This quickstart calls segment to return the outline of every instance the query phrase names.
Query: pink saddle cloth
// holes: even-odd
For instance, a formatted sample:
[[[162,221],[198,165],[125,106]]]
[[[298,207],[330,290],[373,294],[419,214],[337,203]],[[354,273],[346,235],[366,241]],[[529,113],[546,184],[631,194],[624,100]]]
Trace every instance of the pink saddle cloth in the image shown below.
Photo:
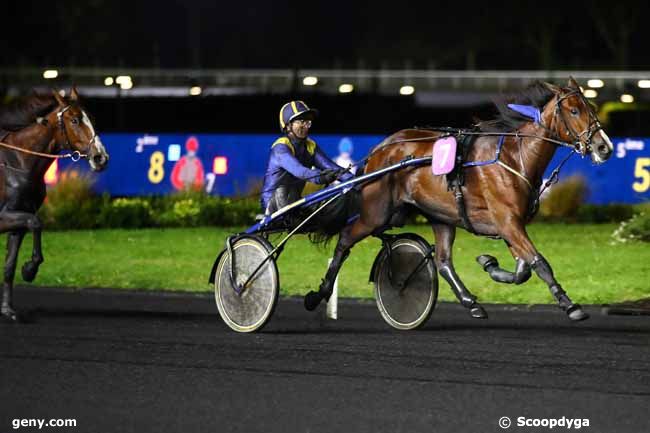
[[[449,136],[449,137],[442,138],[436,141],[433,146],[432,159],[432,171],[434,175],[439,175],[446,174],[452,171],[454,167],[456,154],[457,142],[454,137]]]

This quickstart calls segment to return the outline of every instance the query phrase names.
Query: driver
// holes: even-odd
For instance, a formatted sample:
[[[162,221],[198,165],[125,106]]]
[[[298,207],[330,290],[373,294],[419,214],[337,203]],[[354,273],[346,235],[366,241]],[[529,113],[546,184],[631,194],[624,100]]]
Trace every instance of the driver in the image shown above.
[[[319,184],[328,184],[336,180],[343,169],[327,157],[314,140],[308,137],[309,131],[313,121],[318,113],[317,110],[311,109],[302,101],[291,101],[282,106],[279,116],[281,130],[285,135],[279,138],[273,143],[265,176],[261,198],[262,209],[269,214],[299,199],[307,180]],[[348,172],[340,176],[340,180],[345,181],[354,176]]]

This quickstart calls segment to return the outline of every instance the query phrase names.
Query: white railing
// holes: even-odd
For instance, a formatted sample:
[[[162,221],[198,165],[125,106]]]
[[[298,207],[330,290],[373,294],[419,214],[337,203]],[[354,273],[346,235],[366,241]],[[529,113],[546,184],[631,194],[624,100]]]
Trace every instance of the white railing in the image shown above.
[[[399,93],[402,86],[412,86],[415,94],[428,92],[484,94],[519,89],[534,80],[542,80],[563,83],[572,75],[586,88],[588,79],[601,79],[605,86],[598,89],[599,93],[610,96],[624,92],[636,92],[639,99],[650,99],[650,89],[638,87],[639,80],[650,80],[650,71],[584,71],[580,70],[528,71],[420,70],[379,70],[265,69],[163,69],[56,67],[48,69],[57,71],[54,79],[43,78],[45,68],[0,68],[0,85],[10,93],[20,93],[31,88],[52,87],[65,87],[74,83],[87,95],[104,97],[125,96],[189,96],[189,90],[193,85],[201,88],[200,95],[275,94],[320,92],[332,94],[339,92],[340,84],[351,84],[354,92],[388,95]],[[114,81],[117,76],[131,76],[132,88],[123,90]],[[317,83],[311,86],[303,84],[305,77],[316,77]],[[103,85],[107,77],[114,79],[112,85]]]

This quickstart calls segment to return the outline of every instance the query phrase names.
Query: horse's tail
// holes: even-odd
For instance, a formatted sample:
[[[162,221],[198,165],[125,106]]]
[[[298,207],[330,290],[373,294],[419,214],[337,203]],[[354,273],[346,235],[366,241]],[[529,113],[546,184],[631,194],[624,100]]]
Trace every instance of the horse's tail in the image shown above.
[[[315,221],[315,229],[309,233],[309,238],[311,242],[325,247],[333,237],[340,233],[343,228],[354,220],[359,215],[360,203],[360,193],[355,187],[349,191],[339,196],[324,208],[314,217]]]

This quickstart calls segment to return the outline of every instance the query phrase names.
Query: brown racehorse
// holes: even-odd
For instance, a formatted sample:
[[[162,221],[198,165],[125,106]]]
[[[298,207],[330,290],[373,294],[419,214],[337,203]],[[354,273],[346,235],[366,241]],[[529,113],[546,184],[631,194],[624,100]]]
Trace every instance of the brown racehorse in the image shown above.
[[[106,167],[109,157],[88,116],[81,106],[77,92],[74,87],[67,99],[55,92],[45,95],[33,95],[22,99],[5,108],[0,114],[0,186],[0,232],[8,232],[7,251],[5,262],[1,314],[2,320],[14,322],[21,319],[12,306],[13,283],[18,252],[26,232],[31,231],[33,235],[32,259],[21,268],[24,281],[33,281],[42,262],[41,237],[42,224],[36,213],[44,201],[46,194],[44,175],[60,151],[67,150],[73,152],[67,156],[75,158],[86,157],[93,171],[100,171]]]
[[[587,102],[575,80],[570,79],[567,87],[562,88],[546,83],[535,83],[511,99],[497,104],[500,113],[496,119],[478,124],[477,138],[465,157],[464,161],[495,161],[491,164],[462,167],[464,182],[460,188],[465,206],[464,213],[446,176],[433,176],[430,165],[393,172],[362,188],[360,217],[341,231],[333,259],[318,292],[311,291],[305,298],[305,308],[314,309],[322,299],[329,299],[335,278],[351,247],[369,235],[378,234],[392,226],[405,209],[415,208],[430,221],[436,238],[435,262],[441,275],[449,284],[462,305],[466,307],[473,318],[487,318],[486,312],[455,272],[452,260],[452,250],[457,226],[473,229],[477,234],[502,238],[516,261],[515,273],[503,270],[492,256],[479,256],[477,260],[495,281],[520,284],[528,280],[532,269],[549,287],[551,293],[571,320],[582,320],[588,317],[578,304],[574,304],[555,278],[550,265],[538,251],[526,232],[525,226],[532,217],[531,204],[537,199],[543,175],[559,144],[572,147],[583,156],[589,154],[594,163],[602,163],[610,157],[613,150],[612,143],[602,129],[592,106]],[[373,150],[367,160],[365,172],[371,172],[400,161],[409,156],[416,158],[431,155],[432,145],[443,133],[429,130],[407,129],[393,134]],[[513,111],[507,106],[507,102],[529,105],[540,115],[536,122]],[[497,149],[501,140],[500,154]]]

